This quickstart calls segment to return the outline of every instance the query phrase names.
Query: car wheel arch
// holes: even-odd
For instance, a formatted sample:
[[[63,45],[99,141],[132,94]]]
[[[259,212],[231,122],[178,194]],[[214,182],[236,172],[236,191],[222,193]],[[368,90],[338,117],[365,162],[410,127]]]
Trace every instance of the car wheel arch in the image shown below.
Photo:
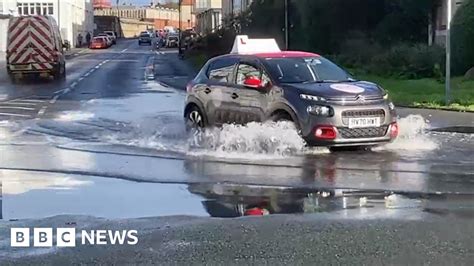
[[[275,116],[281,115],[285,116],[285,115],[290,117],[292,122],[296,124],[294,125],[298,128],[301,128],[300,122],[297,116],[295,111],[289,106],[285,104],[281,104],[274,106],[269,113],[270,114],[268,118],[269,120],[273,120]]]
[[[205,112],[203,106],[203,104],[196,100],[190,100],[186,105],[183,114],[183,115],[185,118],[190,109],[194,106],[198,108],[202,113],[205,117]]]

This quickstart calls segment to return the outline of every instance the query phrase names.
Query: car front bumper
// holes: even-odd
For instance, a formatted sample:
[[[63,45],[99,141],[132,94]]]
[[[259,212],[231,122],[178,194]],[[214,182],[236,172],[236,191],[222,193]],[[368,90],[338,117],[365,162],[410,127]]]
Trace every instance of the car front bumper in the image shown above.
[[[396,114],[395,110],[391,110],[387,102],[367,105],[354,105],[350,106],[344,105],[326,105],[331,107],[334,114],[330,117],[319,116],[311,114],[306,114],[306,120],[300,122],[302,134],[309,145],[314,146],[332,146],[336,147],[341,146],[371,146],[383,144],[394,140],[396,138],[392,134],[392,127],[396,120]],[[349,128],[349,119],[354,118],[363,118],[365,117],[379,117],[381,124],[377,127],[371,127]],[[335,132],[335,136],[330,138],[317,136],[316,130],[321,127],[325,127],[332,128]]]

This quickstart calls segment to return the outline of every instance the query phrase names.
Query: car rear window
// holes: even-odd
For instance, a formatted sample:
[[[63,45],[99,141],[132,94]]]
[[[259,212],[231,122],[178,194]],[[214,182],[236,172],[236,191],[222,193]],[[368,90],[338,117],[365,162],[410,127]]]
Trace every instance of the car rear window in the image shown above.
[[[142,37],[150,37],[150,35],[146,33],[143,33],[139,36]]]
[[[237,58],[224,58],[222,59],[218,59],[212,62],[209,67],[207,73],[208,79],[224,83],[230,83],[232,78],[232,74],[234,67],[238,61]]]

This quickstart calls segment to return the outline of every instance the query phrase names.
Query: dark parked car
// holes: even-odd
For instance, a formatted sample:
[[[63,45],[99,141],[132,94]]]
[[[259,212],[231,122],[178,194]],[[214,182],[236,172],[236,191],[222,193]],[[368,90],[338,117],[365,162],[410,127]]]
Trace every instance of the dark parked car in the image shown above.
[[[386,92],[378,85],[370,82],[355,80],[345,71],[324,57],[312,53],[291,51],[281,52],[225,55],[209,60],[195,78],[187,85],[187,96],[184,114],[188,127],[203,127],[228,123],[244,124],[253,121],[278,121],[285,120],[294,122],[295,126],[309,145],[322,146],[372,146],[392,141],[397,137],[398,131],[395,109]]]
[[[141,45],[144,43],[149,44],[147,45],[152,45],[152,39],[149,33],[147,32],[142,32],[139,36],[138,40],[138,44]]]

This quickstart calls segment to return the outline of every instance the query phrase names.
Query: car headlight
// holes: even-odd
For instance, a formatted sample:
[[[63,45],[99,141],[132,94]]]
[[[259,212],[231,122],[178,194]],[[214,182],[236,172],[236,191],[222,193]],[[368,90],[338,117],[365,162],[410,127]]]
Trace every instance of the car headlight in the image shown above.
[[[314,106],[309,106],[307,107],[307,111],[309,114],[321,116],[332,116],[332,108],[331,108],[327,106],[323,106],[313,105]]]
[[[383,95],[383,99],[386,100],[388,100],[389,96],[387,92],[386,94]]]
[[[322,102],[326,101],[326,99],[322,97],[311,95],[304,94],[300,94],[300,98],[305,100],[309,100],[314,101]]]

